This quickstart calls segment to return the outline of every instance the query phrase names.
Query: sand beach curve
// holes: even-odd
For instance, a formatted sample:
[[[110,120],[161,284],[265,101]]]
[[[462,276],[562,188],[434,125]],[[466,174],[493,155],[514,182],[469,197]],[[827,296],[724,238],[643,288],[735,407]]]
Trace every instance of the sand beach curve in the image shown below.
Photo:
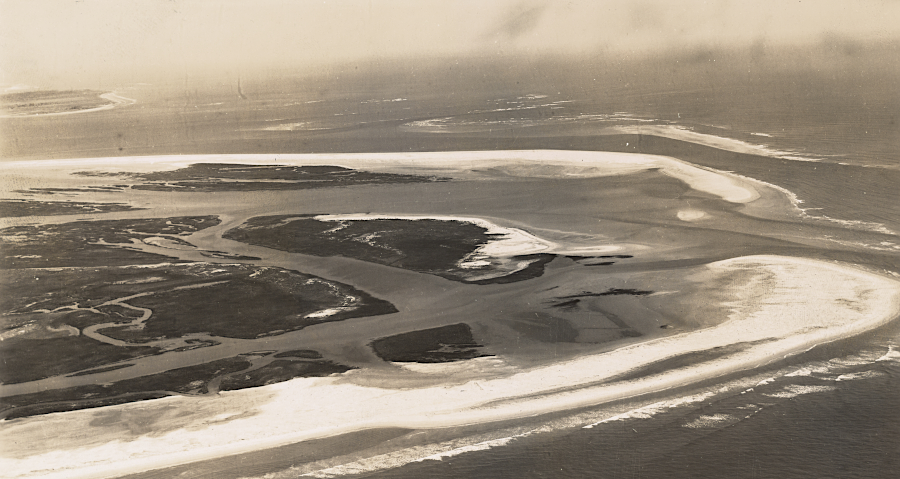
[[[98,95],[98,97],[111,102],[97,107],[80,109],[68,111],[60,111],[48,113],[37,113],[21,115],[0,115],[0,118],[29,118],[55,116],[63,116],[86,113],[110,110],[114,108],[136,104],[137,100],[129,98],[119,95],[114,92]]]
[[[696,166],[674,158],[655,155],[591,151],[549,150],[502,150],[498,151],[473,151],[394,153],[313,154],[236,154],[208,155],[170,155],[25,161],[0,163],[0,169],[56,169],[77,166],[88,170],[102,170],[106,172],[139,172],[172,170],[198,163],[239,163],[243,164],[312,166],[323,165],[362,169],[374,172],[398,172],[407,173],[411,170],[438,175],[470,175],[492,169],[502,174],[532,178],[585,178],[627,174],[654,169],[685,182],[694,189],[719,197],[729,202],[745,204],[756,200],[760,195],[753,181],[724,172]]]
[[[255,389],[224,393],[214,397],[178,397],[106,408],[106,412],[76,411],[17,421],[0,432],[6,444],[13,445],[0,462],[6,474],[21,477],[107,477],[266,448],[363,429],[388,426],[434,428],[518,418],[601,403],[667,389],[753,367],[803,351],[818,344],[854,335],[888,322],[900,315],[900,282],[842,264],[779,256],[749,256],[711,263],[703,271],[712,278],[734,278],[733,287],[722,289],[716,298],[732,310],[727,321],[713,327],[627,346],[605,353],[585,356],[552,365],[515,372],[495,379],[413,389],[386,389],[360,386],[336,377],[295,380]],[[637,367],[675,355],[737,342],[752,343],[752,347],[713,361],[629,381],[601,382]],[[157,414],[157,434],[123,442],[119,431],[92,427],[105,414],[114,414],[120,419],[152,416]],[[57,431],[50,450],[16,449],[14,438],[33,436],[49,429]],[[176,418],[164,411],[192,411]],[[94,434],[87,442],[82,432],[88,430]]]

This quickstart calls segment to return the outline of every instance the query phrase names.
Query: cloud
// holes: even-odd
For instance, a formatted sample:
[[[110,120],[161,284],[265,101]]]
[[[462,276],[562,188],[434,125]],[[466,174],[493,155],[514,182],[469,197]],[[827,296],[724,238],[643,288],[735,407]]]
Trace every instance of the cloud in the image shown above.
[[[572,0],[560,1],[538,0],[378,0],[305,1],[281,0],[239,0],[216,2],[141,0],[117,1],[0,0],[0,84],[77,84],[124,81],[145,81],[148,76],[165,74],[180,77],[200,71],[218,74],[288,68],[317,73],[330,64],[410,58],[477,57],[488,55],[563,55],[605,52],[637,54],[667,50],[724,47],[776,46],[817,42],[828,31],[833,37],[836,51],[851,54],[855,44],[864,46],[875,40],[900,40],[900,3],[881,0],[794,2],[771,0],[740,1],[734,0]]]
[[[493,33],[498,34],[513,40],[522,36],[534,30],[538,25],[548,5],[535,5],[527,2],[523,2],[513,6],[503,14],[503,19]]]

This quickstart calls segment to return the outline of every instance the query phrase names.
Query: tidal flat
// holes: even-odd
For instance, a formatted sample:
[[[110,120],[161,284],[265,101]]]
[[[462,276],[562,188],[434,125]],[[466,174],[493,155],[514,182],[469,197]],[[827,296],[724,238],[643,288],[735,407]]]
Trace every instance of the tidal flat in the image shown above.
[[[879,232],[852,231],[804,217],[782,190],[762,182],[660,156],[580,151],[519,151],[306,155],[265,155],[218,155],[3,163],[0,168],[15,172],[19,184],[71,189],[93,204],[129,205],[126,209],[2,218],[4,289],[2,347],[35,353],[14,355],[22,365],[7,369],[0,390],[6,426],[0,436],[21,438],[1,459],[5,469],[21,476],[109,477],[304,443],[373,431],[427,431],[497,424],[651,395],[748,369],[887,323],[900,311],[900,283],[878,271],[849,264],[866,250],[859,237],[877,240]],[[376,455],[417,442],[390,434],[374,449],[347,446],[346,453]],[[76,342],[81,360],[67,362],[45,350]],[[179,184],[213,168],[223,177],[200,186]],[[28,189],[8,188],[9,201],[34,200]],[[325,469],[317,452],[298,471]],[[153,423],[123,434],[122,423]],[[39,448],[51,429],[53,450]],[[282,188],[283,181],[306,184]]]

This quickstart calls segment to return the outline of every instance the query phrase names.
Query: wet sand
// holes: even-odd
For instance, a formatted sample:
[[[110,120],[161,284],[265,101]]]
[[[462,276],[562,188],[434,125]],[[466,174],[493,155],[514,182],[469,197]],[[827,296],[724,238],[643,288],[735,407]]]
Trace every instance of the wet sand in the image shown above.
[[[60,471],[60,477],[104,477],[282,445],[364,429],[381,427],[434,428],[525,417],[650,393],[756,366],[828,341],[852,335],[886,323],[900,314],[900,288],[896,282],[839,265],[781,257],[749,257],[715,263],[709,266],[709,275],[753,275],[749,283],[721,293],[722,299],[729,298],[734,311],[730,320],[716,327],[647,342],[491,380],[469,382],[449,388],[442,386],[399,391],[357,386],[337,378],[301,379],[253,390],[225,393],[213,398],[179,398],[108,408],[122,415],[147,414],[155,409],[192,411],[193,418],[167,427],[157,422],[157,438],[143,437],[136,442],[144,445],[141,453],[132,442],[68,450],[65,462],[52,459],[62,452],[39,454],[8,451],[20,459],[5,459],[5,470],[25,473],[54,465],[73,467],[71,457],[88,457],[103,464]],[[621,374],[637,366],[699,349],[767,338],[777,338],[728,357],[636,381],[580,388],[582,384]],[[59,431],[77,431],[98,416],[95,412],[74,412],[11,424],[2,434],[7,437],[28,437],[47,426]],[[252,417],[215,424],[212,418],[245,409],[254,404]],[[59,435],[54,446],[61,448],[72,439]],[[548,396],[532,396],[550,388],[559,392]],[[208,424],[199,430],[189,424]],[[113,432],[110,441],[120,436]]]

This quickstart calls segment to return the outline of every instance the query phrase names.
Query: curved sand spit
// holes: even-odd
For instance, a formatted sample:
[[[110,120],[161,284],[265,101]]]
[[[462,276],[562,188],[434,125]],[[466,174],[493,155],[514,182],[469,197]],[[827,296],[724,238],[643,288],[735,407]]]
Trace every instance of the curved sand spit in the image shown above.
[[[0,117],[7,118],[26,118],[33,117],[56,116],[70,115],[109,110],[121,106],[136,104],[137,100],[121,96],[111,92],[98,96],[101,98],[111,101],[112,103],[93,108],[69,111],[23,115],[0,115]]]
[[[420,428],[441,427],[524,417],[659,391],[749,368],[805,350],[817,344],[845,337],[882,325],[900,314],[900,282],[846,266],[810,260],[773,256],[750,256],[708,264],[704,274],[711,280],[740,279],[714,295],[732,309],[728,320],[715,327],[654,340],[497,378],[444,386],[402,390],[357,386],[339,377],[298,379],[260,388],[224,393],[214,397],[180,397],[17,420],[0,430],[0,443],[8,445],[0,462],[0,471],[12,477],[107,477],[254,450],[361,429],[388,426]],[[765,340],[738,353],[720,359],[632,381],[597,385],[597,381],[670,356],[736,343]],[[123,442],[122,423],[141,420],[152,423],[153,434],[135,436],[133,441]],[[114,417],[105,427],[103,417]]]
[[[797,152],[776,150],[765,145],[754,144],[735,139],[696,132],[689,128],[676,125],[620,125],[608,127],[607,131],[623,134],[639,134],[656,136],[708,146],[715,148],[739,153],[772,157],[800,161],[821,161],[817,158],[802,156]],[[766,137],[770,137],[771,135],[755,133],[751,133],[751,135]]]
[[[508,175],[528,177],[589,177],[628,174],[657,168],[665,174],[683,181],[696,190],[705,192],[735,203],[749,203],[760,196],[752,181],[731,174],[698,167],[670,157],[628,153],[556,150],[505,150],[497,151],[433,152],[415,153],[312,154],[259,154],[140,156],[85,159],[25,161],[0,164],[0,171],[6,168],[21,169],[37,168],[52,169],[63,167],[93,168],[104,171],[155,171],[181,168],[196,163],[224,163],[306,165],[328,165],[388,172],[399,171],[409,173],[411,169],[433,174],[451,175],[496,168]]]

